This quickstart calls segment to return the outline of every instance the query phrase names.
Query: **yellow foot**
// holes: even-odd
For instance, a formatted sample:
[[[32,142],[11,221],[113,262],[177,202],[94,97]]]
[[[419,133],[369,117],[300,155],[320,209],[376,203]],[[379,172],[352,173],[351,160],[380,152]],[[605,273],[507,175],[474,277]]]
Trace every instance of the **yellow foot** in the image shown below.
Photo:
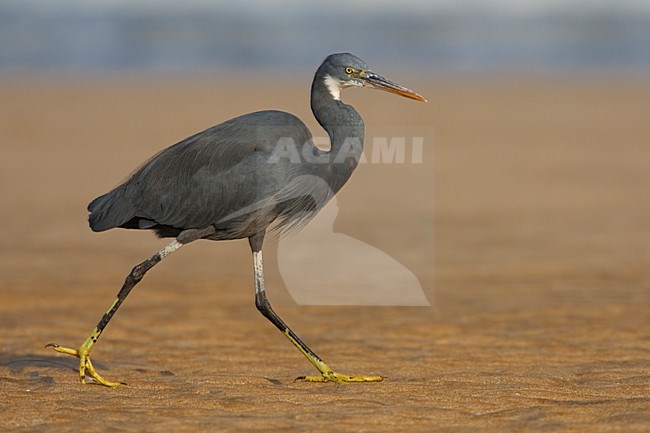
[[[326,372],[318,376],[305,376],[299,377],[295,380],[301,380],[307,382],[329,382],[340,383],[363,382],[378,382],[384,379],[380,376],[353,376],[341,374],[331,371]]]
[[[77,357],[80,360],[79,365],[80,383],[86,383],[86,373],[99,384],[110,387],[114,387],[127,384],[123,382],[112,382],[105,379],[97,373],[89,357],[89,348],[87,348],[85,343],[78,349],[72,349],[60,346],[57,344],[50,343],[44,347],[52,347],[55,351]]]

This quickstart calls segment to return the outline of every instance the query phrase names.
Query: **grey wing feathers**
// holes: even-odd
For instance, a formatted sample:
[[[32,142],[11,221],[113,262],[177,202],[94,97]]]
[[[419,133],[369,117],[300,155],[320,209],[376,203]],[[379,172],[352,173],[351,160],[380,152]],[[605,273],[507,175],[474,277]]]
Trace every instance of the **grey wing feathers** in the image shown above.
[[[118,191],[119,187],[108,193],[96,198],[88,205],[87,209],[90,213],[89,218],[89,223],[92,230],[96,232],[104,231],[121,225],[133,218],[134,212],[133,207],[129,201],[121,200],[117,199],[117,196],[122,195]]]
[[[323,178],[313,175],[303,174],[295,177],[274,196],[275,201],[284,204],[281,212],[278,217],[278,222],[273,229],[274,232],[278,232],[282,236],[291,234],[296,232],[306,225],[329,201],[334,196],[334,192]]]
[[[286,173],[276,167],[264,167],[259,174],[260,158],[266,158],[277,137],[291,131],[309,135],[308,130],[300,120],[287,113],[267,111],[241,116],[194,135],[162,151],[140,167],[128,180],[110,192],[92,201],[88,206],[90,227],[95,231],[107,230],[115,227],[148,228],[157,224],[179,228],[203,228],[273,194],[275,188],[287,180],[282,178]],[[131,225],[134,218],[139,220],[139,224]]]

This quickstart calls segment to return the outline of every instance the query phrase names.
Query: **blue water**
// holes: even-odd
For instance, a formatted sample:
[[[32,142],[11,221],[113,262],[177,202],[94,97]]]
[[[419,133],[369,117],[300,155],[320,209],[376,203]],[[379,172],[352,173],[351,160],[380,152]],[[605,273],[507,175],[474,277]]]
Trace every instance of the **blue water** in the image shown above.
[[[374,65],[456,71],[536,71],[613,70],[650,72],[650,8],[642,2],[565,1],[541,7],[542,2],[531,2],[532,7],[509,10],[516,2],[494,0],[483,3],[407,1],[403,7],[386,4],[376,7],[369,1],[354,2],[333,0],[317,7],[284,1],[276,4],[252,1],[246,9],[204,1],[174,2],[162,1],[122,2],[96,1],[0,0],[0,73],[28,71],[106,71],[125,70],[186,71],[232,69],[282,70],[311,69],[328,53],[340,51],[351,51]]]

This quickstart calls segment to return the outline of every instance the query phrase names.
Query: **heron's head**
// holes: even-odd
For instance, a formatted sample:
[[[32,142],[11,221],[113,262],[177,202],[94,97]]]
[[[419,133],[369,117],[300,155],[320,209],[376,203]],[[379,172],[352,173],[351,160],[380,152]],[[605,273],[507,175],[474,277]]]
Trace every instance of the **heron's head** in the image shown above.
[[[382,90],[403,96],[412,99],[423,102],[428,102],[425,98],[409,89],[397,84],[370,70],[368,66],[364,61],[349,53],[337,53],[327,57],[319,68],[319,74],[322,78],[329,92],[335,100],[340,100],[340,93],[342,89],[349,87],[362,87]]]

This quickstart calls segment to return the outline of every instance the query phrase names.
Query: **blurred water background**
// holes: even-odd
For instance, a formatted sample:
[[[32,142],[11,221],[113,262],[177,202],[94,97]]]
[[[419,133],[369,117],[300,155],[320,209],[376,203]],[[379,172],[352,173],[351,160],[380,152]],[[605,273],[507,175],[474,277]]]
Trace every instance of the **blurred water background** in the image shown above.
[[[495,73],[509,72],[568,73],[591,71],[646,74],[650,72],[650,2],[635,0],[485,0],[403,0],[396,2],[377,0],[334,0],[311,2],[251,0],[243,3],[201,0],[174,1],[170,0],[0,0],[0,74],[10,75],[27,71],[70,72],[158,71],[163,73],[228,70],[264,71],[297,69],[310,71],[330,52],[351,51],[375,65],[428,69],[432,71]]]

